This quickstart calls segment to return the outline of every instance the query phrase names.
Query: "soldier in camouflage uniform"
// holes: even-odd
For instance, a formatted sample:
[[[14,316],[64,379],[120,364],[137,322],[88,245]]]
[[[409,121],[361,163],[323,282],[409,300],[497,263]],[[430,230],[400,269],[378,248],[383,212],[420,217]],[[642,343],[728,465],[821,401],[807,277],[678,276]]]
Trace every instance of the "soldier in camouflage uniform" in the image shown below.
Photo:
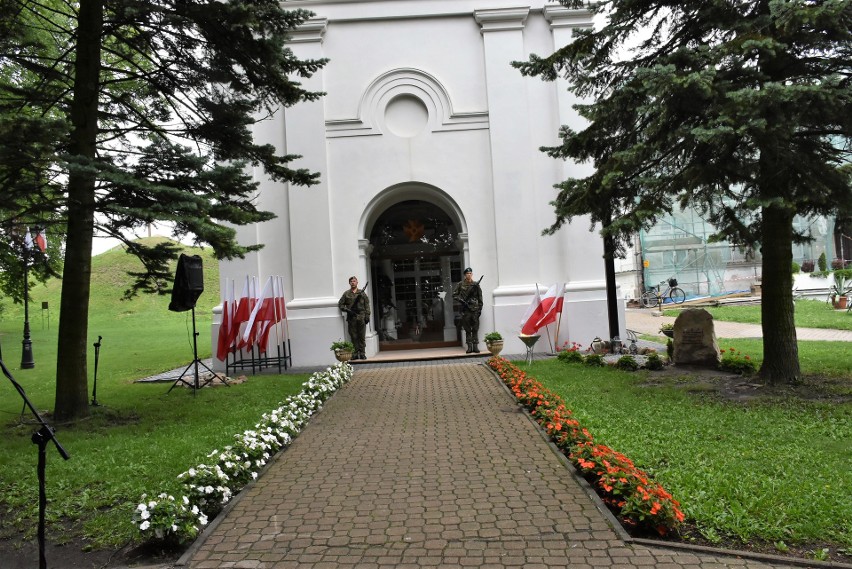
[[[339,309],[347,315],[348,329],[351,340],[355,347],[355,351],[352,360],[366,359],[365,350],[366,325],[370,318],[370,301],[364,291],[357,288],[358,280],[354,275],[349,280],[350,289],[344,292],[338,303]]]
[[[479,318],[483,307],[482,292],[478,282],[473,281],[472,268],[464,268],[464,280],[458,283],[453,290],[453,299],[460,304],[461,315],[460,322],[465,332],[467,348],[466,353],[479,353],[478,344],[478,338]]]

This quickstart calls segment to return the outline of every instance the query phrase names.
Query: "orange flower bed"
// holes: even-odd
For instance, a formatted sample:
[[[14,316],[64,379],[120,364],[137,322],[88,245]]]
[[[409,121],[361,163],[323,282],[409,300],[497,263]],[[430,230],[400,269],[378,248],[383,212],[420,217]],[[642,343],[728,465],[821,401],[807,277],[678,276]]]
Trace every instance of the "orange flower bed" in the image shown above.
[[[603,501],[610,508],[626,527],[638,532],[652,531],[664,536],[674,530],[685,518],[677,500],[659,484],[651,480],[647,473],[637,468],[630,459],[606,446],[594,442],[591,433],[579,424],[560,396],[544,387],[540,382],[504,358],[495,356],[487,362],[557,446],[592,485]]]

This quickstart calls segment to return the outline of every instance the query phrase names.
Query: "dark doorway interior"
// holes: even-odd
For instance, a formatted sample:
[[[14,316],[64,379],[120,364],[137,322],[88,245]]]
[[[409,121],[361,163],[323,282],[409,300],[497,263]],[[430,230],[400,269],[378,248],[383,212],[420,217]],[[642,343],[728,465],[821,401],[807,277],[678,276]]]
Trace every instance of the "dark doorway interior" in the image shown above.
[[[409,200],[392,205],[377,220],[370,235],[372,272],[371,279],[374,307],[375,329],[379,332],[379,350],[430,348],[459,345],[459,339],[452,302],[451,285],[461,279],[461,258],[456,224],[443,210],[426,201]]]

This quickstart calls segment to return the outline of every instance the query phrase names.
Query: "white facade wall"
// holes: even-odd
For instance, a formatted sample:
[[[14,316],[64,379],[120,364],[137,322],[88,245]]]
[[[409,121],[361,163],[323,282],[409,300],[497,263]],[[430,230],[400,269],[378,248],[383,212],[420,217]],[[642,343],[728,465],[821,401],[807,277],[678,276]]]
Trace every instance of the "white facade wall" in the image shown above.
[[[483,278],[484,305],[479,336],[496,329],[507,339],[504,353],[524,353],[523,344],[517,338],[521,319],[538,284],[542,293],[554,282],[567,281],[566,309],[561,322],[560,343],[573,340],[587,346],[595,336],[608,337],[602,241],[583,218],[550,237],[540,233],[553,222],[554,183],[581,171],[577,165],[554,161],[538,150],[540,146],[556,144],[559,124],[580,125],[564,84],[523,77],[509,62],[527,59],[531,53],[546,54],[569,41],[572,28],[590,25],[589,13],[567,10],[555,3],[538,1],[522,6],[507,0],[466,1],[462,0],[288,1],[288,7],[310,9],[316,16],[294,35],[291,47],[300,58],[330,58],[326,67],[304,83],[308,88],[328,93],[319,102],[298,104],[257,125],[256,138],[302,158],[292,165],[321,173],[321,183],[310,188],[282,186],[256,174],[261,184],[258,205],[279,215],[274,221],[237,229],[241,244],[264,243],[265,249],[240,261],[220,263],[223,292],[235,279],[238,297],[246,274],[257,275],[261,283],[270,275],[284,275],[294,365],[325,365],[333,361],[329,343],[345,336],[345,324],[336,306],[350,275],[357,275],[362,285],[370,278],[370,233],[376,219],[391,205],[410,198],[434,203],[457,221],[463,262]],[[368,329],[368,357],[379,349],[373,322]],[[213,325],[214,346],[219,325]],[[542,341],[536,351],[548,349]]]

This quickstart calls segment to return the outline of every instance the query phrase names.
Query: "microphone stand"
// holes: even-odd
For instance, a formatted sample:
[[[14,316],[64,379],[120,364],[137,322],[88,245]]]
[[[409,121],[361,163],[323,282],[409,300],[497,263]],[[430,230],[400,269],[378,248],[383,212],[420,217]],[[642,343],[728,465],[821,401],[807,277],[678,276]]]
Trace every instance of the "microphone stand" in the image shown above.
[[[21,385],[15,380],[0,358],[0,367],[3,373],[11,382],[23,399],[25,406],[29,408],[41,427],[31,437],[32,442],[38,446],[38,460],[37,473],[39,485],[39,509],[38,532],[39,554],[39,569],[47,569],[45,553],[45,514],[47,502],[45,486],[46,458],[46,448],[49,441],[53,442],[62,458],[68,461],[70,457],[55,436],[55,429],[46,422],[32,404]]]

